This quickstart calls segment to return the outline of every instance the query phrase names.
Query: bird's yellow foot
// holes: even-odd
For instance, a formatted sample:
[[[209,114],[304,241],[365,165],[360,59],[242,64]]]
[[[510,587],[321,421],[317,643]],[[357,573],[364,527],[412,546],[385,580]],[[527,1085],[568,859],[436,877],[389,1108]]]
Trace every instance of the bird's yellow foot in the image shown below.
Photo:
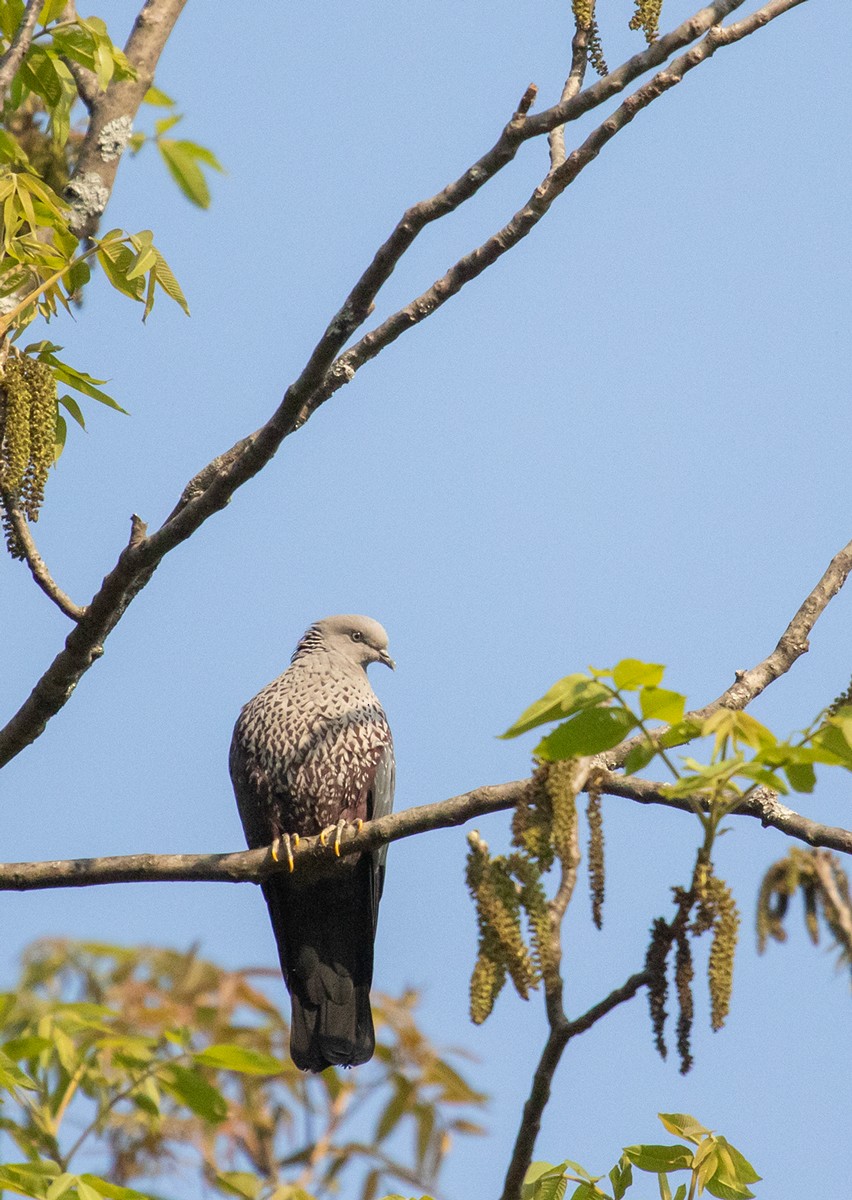
[[[291,874],[295,868],[295,864],[293,854],[293,850],[298,848],[300,838],[298,834],[289,835],[285,833],[274,839],[271,848],[272,857],[275,862],[280,861],[280,852],[283,847]]]
[[[334,834],[333,848],[336,856],[340,858],[340,848],[341,838],[343,833],[347,827],[347,822],[341,819],[336,825],[331,825],[326,827],[320,832],[319,837],[320,842],[323,846],[327,846],[331,835]]]

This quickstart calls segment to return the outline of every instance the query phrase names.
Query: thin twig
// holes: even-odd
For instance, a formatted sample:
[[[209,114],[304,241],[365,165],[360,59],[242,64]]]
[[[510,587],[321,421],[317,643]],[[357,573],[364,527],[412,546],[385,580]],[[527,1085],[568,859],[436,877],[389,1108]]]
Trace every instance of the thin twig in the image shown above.
[[[561,95],[560,104],[564,105],[578,94],[582,88],[587,65],[588,37],[589,30],[578,22],[572,41],[572,64]],[[565,160],[565,124],[556,126],[548,135],[551,169],[560,166]]]
[[[77,605],[55,582],[37,549],[29,526],[14,497],[5,491],[0,494],[0,500],[13,530],[18,546],[22,552],[35,582],[39,587],[57,606],[65,615],[75,621],[80,621],[85,614],[85,609]]]
[[[0,105],[4,102],[15,75],[28,51],[32,41],[32,35],[45,0],[28,0],[23,16],[8,48],[0,59]]]
[[[685,715],[684,721],[701,723],[721,708],[743,710],[772,683],[788,671],[809,648],[809,637],[817,620],[844,585],[852,568],[852,540],[847,545],[834,556],[818,582],[797,610],[771,654],[750,669],[737,671],[734,683],[715,700],[702,708],[693,710]],[[646,739],[633,737],[601,757],[608,768],[622,766],[633,748]],[[656,738],[667,730],[667,726],[655,731]]]

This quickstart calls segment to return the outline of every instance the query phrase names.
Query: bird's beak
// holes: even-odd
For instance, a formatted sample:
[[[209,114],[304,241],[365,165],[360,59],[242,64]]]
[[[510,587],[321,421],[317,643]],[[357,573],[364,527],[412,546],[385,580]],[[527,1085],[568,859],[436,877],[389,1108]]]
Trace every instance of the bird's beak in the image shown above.
[[[381,651],[379,657],[381,662],[393,670],[395,670],[395,662],[386,651]]]

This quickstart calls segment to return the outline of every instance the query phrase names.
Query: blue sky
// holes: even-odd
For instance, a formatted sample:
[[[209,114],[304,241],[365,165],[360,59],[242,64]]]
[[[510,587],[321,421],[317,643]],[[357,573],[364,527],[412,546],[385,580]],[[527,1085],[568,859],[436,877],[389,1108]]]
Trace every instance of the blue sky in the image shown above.
[[[395,731],[400,808],[528,774],[532,736],[509,744],[494,737],[559,676],[630,655],[668,664],[667,682],[701,704],[767,653],[836,550],[848,541],[850,169],[843,55],[852,41],[850,10],[834,8],[828,49],[827,8],[812,1],[701,67],[618,136],[522,245],[355,377],[200,534],[169,557],[109,640],[106,653],[44,736],[2,772],[3,858],[19,860],[157,851],[227,850],[243,845],[226,769],[230,732],[240,705],[282,669],[300,632],[315,618],[339,611],[367,612],[387,625],[399,670],[374,679]],[[351,285],[407,204],[435,192],[492,144],[531,79],[549,104],[560,90],[570,38],[568,5],[376,3],[367,6],[271,4],[249,17],[190,2],[163,60],[157,81],[187,113],[180,133],[212,147],[227,168],[206,214],[183,202],[150,149],[122,166],[107,225],[151,229],[189,296],[192,319],[161,302],[144,328],[134,307],[96,283],[79,318],[50,326],[71,362],[105,378],[130,418],[88,406],[89,434],[72,430],[37,529],[39,546],[62,586],[84,603],[125,542],[131,512],[158,524],[195,470],[267,418]],[[789,943],[757,959],[751,925],[763,870],[790,847],[781,835],[740,821],[718,847],[717,868],[737,892],[744,920],[730,1021],[712,1036],[700,986],[693,1073],[656,1058],[641,997],[571,1045],[557,1078],[536,1155],[607,1171],[624,1143],[659,1140],[658,1111],[690,1111],[743,1149],[766,1179],[759,1196],[842,1195],[851,1118],[849,988],[827,948],[811,948],[794,912]],[[474,916],[463,885],[464,831],[454,829],[392,847],[377,950],[376,986],[421,989],[423,1026],[437,1042],[463,1044],[482,1059],[472,1078],[491,1094],[488,1138],[456,1148],[442,1180],[449,1197],[497,1190],[545,1028],[540,1003],[503,994],[489,1023],[474,1031],[467,1019],[467,982],[475,948]],[[0,896],[2,978],[11,981],[19,948],[42,933],[190,945],[231,966],[275,959],[262,899],[252,887],[148,885]],[[698,832],[687,816],[606,800],[608,895],[603,933],[593,931],[580,893],[566,931],[566,1002],[575,1016],[641,965],[648,926],[690,874]],[[518,208],[545,171],[545,146],[532,144],[463,211],[425,231],[381,295],[376,320],[411,298]],[[9,715],[62,644],[68,627],[17,563],[0,566],[0,697]],[[849,682],[851,595],[841,594],[818,624],[809,654],[752,709],[781,733],[802,727]],[[798,807],[828,823],[849,823],[849,782],[828,777]],[[610,66],[642,45],[600,0]],[[134,5],[116,0],[98,8],[121,42]],[[506,815],[477,822],[493,848],[506,845]],[[669,26],[689,9],[668,4]]]

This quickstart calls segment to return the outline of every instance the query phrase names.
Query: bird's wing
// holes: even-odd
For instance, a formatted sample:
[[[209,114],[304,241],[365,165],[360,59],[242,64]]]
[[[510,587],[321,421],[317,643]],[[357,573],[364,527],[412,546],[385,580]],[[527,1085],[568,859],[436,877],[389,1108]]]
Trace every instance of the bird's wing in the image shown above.
[[[395,783],[395,759],[392,741],[389,741],[377,765],[368,800],[368,820],[377,819],[391,813],[393,806]],[[387,853],[388,848],[386,843],[372,855],[373,863],[371,894],[373,925],[375,931],[378,914],[378,908],[384,885]]]

